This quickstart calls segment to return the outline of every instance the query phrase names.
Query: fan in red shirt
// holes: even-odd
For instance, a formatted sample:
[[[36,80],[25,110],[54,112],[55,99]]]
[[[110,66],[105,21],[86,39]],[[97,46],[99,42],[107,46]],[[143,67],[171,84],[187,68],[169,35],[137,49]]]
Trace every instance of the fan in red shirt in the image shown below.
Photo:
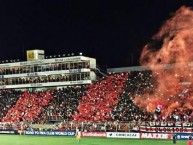
[[[188,140],[187,145],[192,145],[193,141],[191,135]]]

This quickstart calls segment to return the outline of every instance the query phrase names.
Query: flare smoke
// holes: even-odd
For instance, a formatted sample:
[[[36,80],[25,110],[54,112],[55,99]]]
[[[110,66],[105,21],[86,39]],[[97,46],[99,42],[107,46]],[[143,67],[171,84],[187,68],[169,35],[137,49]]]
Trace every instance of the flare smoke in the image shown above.
[[[170,19],[166,21],[160,29],[159,32],[152,37],[152,41],[144,46],[143,50],[141,55],[140,62],[142,66],[146,66],[151,68],[153,77],[155,77],[157,84],[152,93],[147,92],[143,95],[139,95],[135,97],[135,101],[139,106],[148,111],[153,112],[160,101],[163,105],[163,111],[166,115],[170,113],[177,108],[182,111],[189,109],[189,110],[193,110],[193,77],[192,68],[191,62],[193,62],[193,10],[190,8],[184,6],[177,10]]]

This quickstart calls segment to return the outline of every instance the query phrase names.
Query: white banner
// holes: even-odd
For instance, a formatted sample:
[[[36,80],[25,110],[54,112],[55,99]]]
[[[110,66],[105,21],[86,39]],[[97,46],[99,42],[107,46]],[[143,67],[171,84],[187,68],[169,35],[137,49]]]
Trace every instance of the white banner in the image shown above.
[[[107,132],[107,138],[134,138],[139,139],[140,137],[139,133],[134,133],[120,132]]]
[[[80,80],[78,81],[72,81],[60,82],[56,82],[40,83],[25,84],[13,85],[6,85],[0,86],[0,89],[4,89],[17,88],[26,88],[37,87],[41,87],[56,86],[61,86],[72,85],[87,84],[91,84],[91,80]]]
[[[56,58],[48,59],[37,60],[31,61],[25,61],[12,63],[8,63],[0,64],[0,68],[9,67],[13,67],[22,66],[29,65],[44,64],[52,63],[63,62],[77,62],[86,60],[86,61],[91,59],[96,60],[93,58],[91,58],[83,56],[71,56],[69,57]]]
[[[172,133],[176,132],[181,133],[192,133],[193,131],[193,129],[192,128],[182,127],[152,127],[140,126],[140,131],[145,132],[151,132],[166,133]]]
[[[171,139],[172,137],[172,135],[171,134],[167,134],[155,133],[140,133],[140,138],[143,139]]]
[[[90,69],[86,68],[82,69],[72,69],[68,70],[52,71],[38,72],[30,73],[26,73],[16,74],[4,75],[0,75],[0,78],[8,78],[23,77],[38,76],[46,75],[50,75],[63,74],[73,74],[77,73],[90,72]]]

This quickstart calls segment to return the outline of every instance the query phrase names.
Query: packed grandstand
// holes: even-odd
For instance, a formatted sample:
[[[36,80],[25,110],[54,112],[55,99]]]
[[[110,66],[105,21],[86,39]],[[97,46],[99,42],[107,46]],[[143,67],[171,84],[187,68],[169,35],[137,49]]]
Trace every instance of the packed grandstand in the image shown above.
[[[192,115],[193,113],[191,107],[173,107],[170,112],[166,112],[167,104],[163,104],[164,101],[154,105],[153,109],[151,110],[139,103],[138,99],[141,95],[141,101],[147,103],[149,94],[154,94],[158,84],[157,79],[162,72],[159,68],[156,73],[147,68],[138,67],[121,69],[110,69],[106,75],[102,73],[100,77],[97,75],[99,72],[96,67],[96,60],[92,58],[81,56],[68,56],[70,57],[55,58],[12,63],[6,63],[0,64],[0,120],[1,122],[0,129],[9,129],[20,130],[21,127],[27,130],[37,130],[41,129],[46,130],[74,130],[78,127],[83,131],[119,131],[123,132],[134,131],[150,131],[154,132],[153,127],[157,126],[162,127],[192,127]],[[183,80],[178,84],[183,86],[183,90],[176,91],[175,94],[170,94],[170,96],[179,96],[188,99],[192,92],[191,85],[184,85],[185,81]],[[175,102],[177,99],[171,99],[170,103]],[[192,132],[192,130],[183,130],[186,132]],[[162,95],[157,93],[160,93],[156,91],[157,95]],[[42,129],[41,124],[45,126]],[[177,77],[175,73],[173,77]],[[145,94],[147,98],[143,98]]]

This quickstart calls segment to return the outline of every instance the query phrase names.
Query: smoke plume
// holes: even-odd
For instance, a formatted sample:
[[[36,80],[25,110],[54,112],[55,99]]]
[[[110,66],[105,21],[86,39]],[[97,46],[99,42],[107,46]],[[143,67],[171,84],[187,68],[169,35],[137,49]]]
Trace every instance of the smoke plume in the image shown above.
[[[177,109],[180,111],[189,110],[193,110],[193,80],[192,71],[193,51],[193,11],[191,8],[183,6],[173,14],[173,16],[163,24],[158,33],[152,37],[152,41],[144,46],[143,50],[141,55],[140,62],[142,66],[150,67],[152,71],[152,75],[156,80],[156,86],[153,87],[153,93],[145,92],[145,94],[136,96],[134,102],[144,109],[150,112],[153,112],[158,104],[163,104],[163,113],[168,114]]]

